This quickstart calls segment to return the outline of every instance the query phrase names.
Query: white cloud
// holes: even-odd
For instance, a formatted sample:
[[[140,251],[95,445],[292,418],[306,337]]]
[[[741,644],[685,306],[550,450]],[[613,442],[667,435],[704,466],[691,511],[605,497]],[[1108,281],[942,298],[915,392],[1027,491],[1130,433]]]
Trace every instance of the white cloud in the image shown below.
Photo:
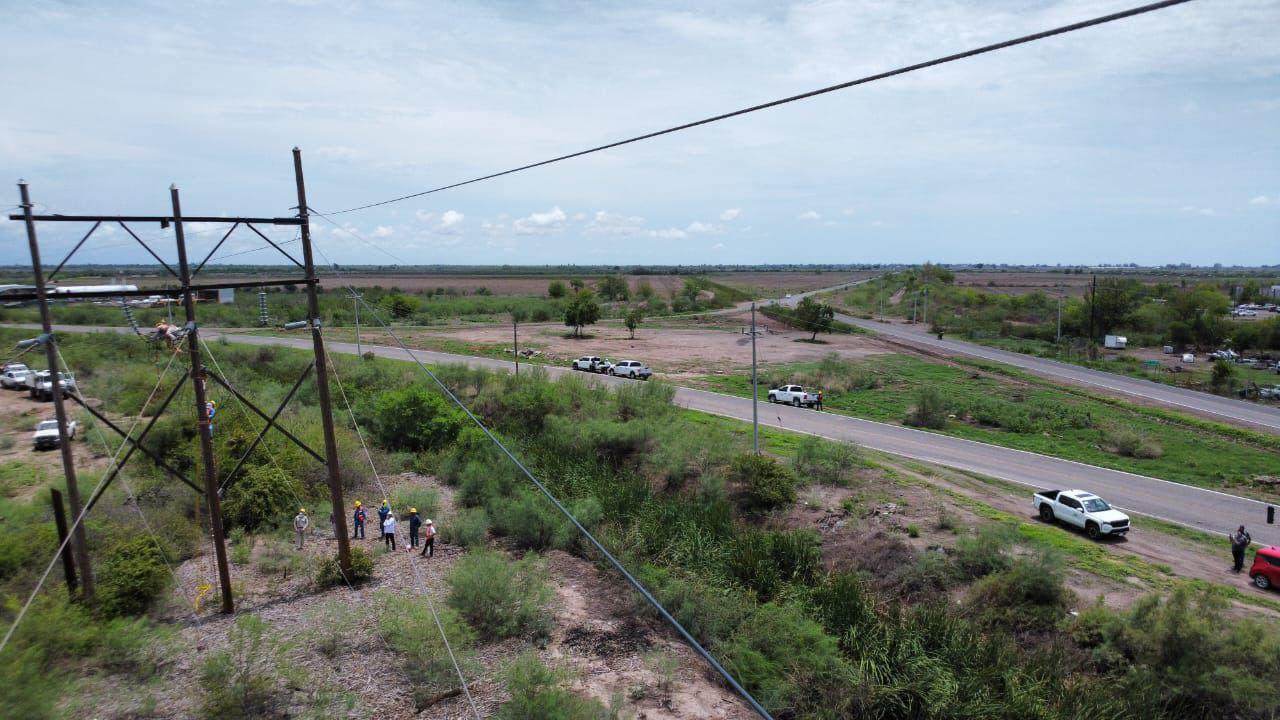
[[[395,234],[395,228],[390,226],[377,225],[371,235],[376,238],[385,238],[390,237]]]
[[[741,211],[738,207],[724,210],[720,215],[719,218],[722,222],[730,222],[734,220],[739,216]]]
[[[524,235],[533,234],[544,235],[563,231],[567,218],[566,213],[557,205],[548,211],[540,213],[536,212],[526,217],[517,219],[513,222],[516,233]]]
[[[596,212],[592,219],[585,229],[586,233],[628,237],[643,233],[644,218],[633,216],[626,216],[601,210]]]
[[[687,239],[687,233],[677,228],[669,228],[662,230],[652,230],[648,233],[650,237],[657,239],[664,239],[668,240],[675,239]]]
[[[1196,214],[1202,216],[1212,216],[1216,215],[1215,209],[1210,208],[1187,205],[1180,208],[1180,212],[1187,214]]]
[[[441,228],[450,228],[460,224],[464,220],[465,216],[463,213],[452,210],[448,210],[442,214],[440,225]]]
[[[821,219],[822,215],[814,210],[809,210],[798,215],[796,219],[807,221],[812,221]]]
[[[721,242],[722,243],[717,243],[712,246],[711,249],[715,250],[719,250],[725,248],[725,244]]]
[[[1254,205],[1261,205],[1280,204],[1280,196],[1273,198],[1266,195],[1257,195],[1249,201],[1249,204]]]
[[[853,207],[849,207],[842,209],[841,214],[845,216],[850,216],[855,215],[856,211]]]
[[[718,233],[723,232],[723,227],[719,225],[710,223],[704,223],[700,221],[695,221],[687,225],[686,232],[691,234],[704,233]]]

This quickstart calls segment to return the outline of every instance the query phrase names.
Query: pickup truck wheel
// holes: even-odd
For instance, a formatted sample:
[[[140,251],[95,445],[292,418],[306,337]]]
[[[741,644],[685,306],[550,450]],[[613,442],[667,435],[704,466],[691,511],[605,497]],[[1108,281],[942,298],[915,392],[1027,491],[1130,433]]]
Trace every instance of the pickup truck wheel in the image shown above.
[[[793,401],[793,406],[798,408],[801,407],[801,400],[798,398],[794,398]]]
[[[1095,523],[1090,522],[1086,526],[1086,533],[1089,538],[1093,540],[1098,540],[1101,536],[1100,527]]]
[[[1055,516],[1052,508],[1047,505],[1042,505],[1039,514],[1042,521],[1049,523],[1053,523],[1055,519]]]
[[[1253,577],[1253,584],[1260,589],[1268,589],[1270,586],[1269,578],[1265,574],[1259,573]]]

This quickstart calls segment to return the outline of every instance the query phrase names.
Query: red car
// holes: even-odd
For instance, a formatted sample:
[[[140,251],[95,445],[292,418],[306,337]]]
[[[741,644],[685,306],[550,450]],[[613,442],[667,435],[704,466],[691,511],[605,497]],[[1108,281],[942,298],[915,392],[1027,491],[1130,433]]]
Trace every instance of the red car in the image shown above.
[[[1248,572],[1253,582],[1258,588],[1265,589],[1275,586],[1280,586],[1280,547],[1266,547],[1257,549],[1254,561]]]

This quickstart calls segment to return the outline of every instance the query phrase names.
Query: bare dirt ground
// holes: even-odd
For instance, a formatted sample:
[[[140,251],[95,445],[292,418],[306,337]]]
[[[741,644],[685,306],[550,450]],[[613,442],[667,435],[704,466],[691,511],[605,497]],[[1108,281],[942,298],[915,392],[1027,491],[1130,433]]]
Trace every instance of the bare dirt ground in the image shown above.
[[[956,273],[955,285],[1001,294],[1024,295],[1038,290],[1055,297],[1060,287],[1066,297],[1083,297],[1092,282],[1092,275],[1087,273],[1073,274],[1058,272],[996,272],[967,271]],[[1126,273],[1116,274],[1098,272],[1098,278],[1117,277],[1137,280],[1144,283],[1167,282],[1177,284],[1182,277],[1177,275],[1160,275],[1148,273]]]
[[[38,492],[50,482],[54,482],[62,476],[61,453],[56,449],[36,451],[32,443],[32,436],[37,423],[54,417],[53,403],[31,400],[26,393],[13,390],[0,389],[0,438],[9,438],[0,442],[8,446],[0,450],[0,465],[23,463],[28,470],[23,470],[20,477],[13,477],[0,490],[11,497],[24,498]],[[81,433],[72,441],[73,455],[78,469],[96,469],[106,464],[97,436],[88,433],[80,411],[73,414],[73,418],[81,418]]]
[[[418,712],[402,659],[379,638],[377,606],[381,602],[424,602],[423,590],[442,608],[447,592],[443,577],[465,550],[438,542],[434,558],[422,560],[402,547],[390,553],[373,534],[352,543],[375,557],[374,577],[353,589],[315,590],[308,566],[336,553],[336,541],[326,518],[318,518],[303,551],[303,569],[289,574],[264,574],[259,564],[272,546],[294,554],[291,538],[258,536],[250,563],[232,565],[233,586],[237,588],[237,615],[251,612],[266,622],[271,633],[290,643],[286,661],[307,673],[306,692],[348,692],[356,699],[352,710],[333,709],[332,717],[467,719],[473,717],[465,696],[448,697]],[[508,697],[499,675],[503,666],[521,652],[532,647],[547,664],[568,668],[574,673],[573,689],[609,705],[618,696],[624,718],[746,718],[752,715],[745,705],[708,675],[705,664],[660,621],[640,614],[629,590],[616,575],[585,560],[558,551],[547,554],[548,577],[555,590],[553,631],[543,643],[520,637],[478,645],[465,677],[482,717],[491,716]],[[175,591],[161,618],[177,627],[179,635],[153,682],[134,688],[109,688],[85,682],[65,709],[73,714],[91,708],[96,718],[129,718],[143,715],[156,718],[189,718],[197,714],[199,668],[209,653],[228,648],[228,634],[236,616],[219,615],[216,572],[209,549],[176,569]],[[425,476],[408,473],[384,479],[389,495],[403,484],[435,487],[440,493],[439,523],[447,522],[454,509],[451,489]],[[336,653],[324,653],[325,627],[336,627],[342,644]]]
[[[766,298],[780,298],[789,293],[794,294],[842,284],[871,277],[877,273],[869,271],[832,272],[750,272],[715,274],[709,276],[711,280],[732,287]]]
[[[540,350],[546,360],[564,364],[582,355],[597,355],[615,360],[632,359],[643,361],[665,378],[739,372],[751,364],[750,336],[746,332],[750,324],[750,311],[735,309],[696,319],[656,320],[639,328],[633,340],[620,324],[604,323],[587,328],[582,338],[565,337],[569,329],[561,324],[530,324],[521,326],[520,347]],[[757,337],[757,353],[760,363],[784,363],[814,361],[835,352],[847,359],[894,351],[881,341],[868,336],[832,334],[819,336],[820,343],[799,342],[811,336],[758,314],[756,326],[765,333]],[[497,346],[510,348],[511,328],[501,326],[474,326],[455,328],[423,328],[404,331],[402,338],[411,346],[432,349],[432,339],[472,344],[480,350]]]

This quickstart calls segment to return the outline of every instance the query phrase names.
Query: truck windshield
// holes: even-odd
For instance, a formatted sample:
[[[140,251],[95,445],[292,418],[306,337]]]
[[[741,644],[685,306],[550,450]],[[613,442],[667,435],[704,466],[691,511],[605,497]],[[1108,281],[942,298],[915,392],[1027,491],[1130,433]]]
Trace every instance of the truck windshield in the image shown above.
[[[49,420],[40,422],[36,429],[41,431],[46,430],[57,429],[57,420]]]
[[[1086,512],[1103,512],[1111,509],[1109,505],[1105,501],[1100,498],[1091,498],[1083,501]]]

